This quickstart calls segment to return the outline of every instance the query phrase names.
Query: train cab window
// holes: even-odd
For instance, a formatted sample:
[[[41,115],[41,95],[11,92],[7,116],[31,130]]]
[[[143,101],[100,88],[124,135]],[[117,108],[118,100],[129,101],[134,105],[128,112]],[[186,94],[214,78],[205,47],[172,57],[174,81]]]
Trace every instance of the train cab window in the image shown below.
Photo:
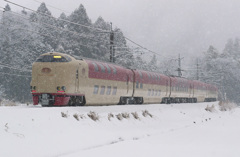
[[[116,95],[117,91],[117,87],[113,87],[112,95]]]
[[[97,72],[99,71],[98,66],[97,64],[93,62],[92,64],[94,65],[94,71]]]
[[[111,86],[107,86],[107,89],[106,94],[109,95],[111,94]]]
[[[68,56],[66,55],[63,57],[67,58],[65,59],[70,62],[71,61],[73,60]]]
[[[98,94],[99,87],[100,86],[96,85],[95,84],[93,94]]]
[[[105,67],[101,64],[99,64],[101,69],[101,72],[105,73]]]
[[[104,95],[105,91],[105,86],[101,86],[100,95]]]
[[[42,55],[44,56],[40,56],[36,61],[37,62],[69,62],[65,57],[58,55]]]
[[[104,65],[107,67],[107,70],[110,75],[111,73],[111,69],[108,64]]]
[[[148,96],[151,96],[151,89],[148,89]]]

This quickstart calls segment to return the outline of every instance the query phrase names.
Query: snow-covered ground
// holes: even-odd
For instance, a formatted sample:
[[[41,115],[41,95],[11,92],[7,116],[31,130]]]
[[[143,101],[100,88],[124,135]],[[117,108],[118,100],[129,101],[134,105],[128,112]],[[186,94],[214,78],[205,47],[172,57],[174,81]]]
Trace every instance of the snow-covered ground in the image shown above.
[[[21,105],[23,106],[8,107],[0,106],[0,157],[97,157],[157,157],[161,156],[166,157],[239,157],[240,153],[240,108],[236,108],[225,112],[220,111],[216,102],[214,103],[184,104],[175,104],[167,105],[163,104],[145,105],[108,106],[88,107],[51,107],[31,106]],[[94,121],[88,115],[92,111],[99,115],[99,120]],[[215,112],[209,112],[205,110],[206,106],[211,106],[215,104]],[[144,110],[148,111],[145,118],[142,114]],[[120,120],[121,116],[115,116],[122,114],[127,117]],[[134,117],[132,113],[140,118]]]

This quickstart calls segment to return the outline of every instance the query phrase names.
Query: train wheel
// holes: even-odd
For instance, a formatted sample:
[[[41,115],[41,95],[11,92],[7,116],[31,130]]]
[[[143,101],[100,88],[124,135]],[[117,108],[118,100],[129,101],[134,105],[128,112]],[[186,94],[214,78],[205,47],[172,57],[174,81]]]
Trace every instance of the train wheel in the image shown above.
[[[75,105],[78,106],[83,106],[84,104],[83,97],[76,97],[75,101]]]

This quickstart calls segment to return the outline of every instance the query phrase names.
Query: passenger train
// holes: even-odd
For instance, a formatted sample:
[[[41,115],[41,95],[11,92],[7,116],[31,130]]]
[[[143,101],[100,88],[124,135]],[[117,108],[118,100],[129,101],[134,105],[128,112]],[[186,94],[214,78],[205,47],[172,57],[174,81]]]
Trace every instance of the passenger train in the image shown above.
[[[218,94],[218,90],[215,86],[198,81],[179,77],[171,77],[159,73],[135,69],[129,69],[115,64],[85,59],[76,59],[70,55],[54,52],[42,54],[33,64],[32,71],[31,91],[34,105],[40,104],[43,106],[67,106],[100,105],[135,104],[170,103],[190,103],[216,101]]]

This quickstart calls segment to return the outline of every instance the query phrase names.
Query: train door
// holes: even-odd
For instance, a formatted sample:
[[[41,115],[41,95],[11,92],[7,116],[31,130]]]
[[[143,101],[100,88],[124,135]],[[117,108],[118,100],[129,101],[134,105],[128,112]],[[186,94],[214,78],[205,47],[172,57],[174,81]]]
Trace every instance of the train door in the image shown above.
[[[75,93],[78,93],[79,89],[79,68],[76,69],[76,73],[75,86]]]
[[[127,95],[129,92],[129,75],[127,73],[126,79],[127,91]]]
[[[135,87],[136,81],[136,77],[135,72],[136,71],[132,70],[133,76],[133,91],[132,96],[133,98],[135,93],[135,89],[136,85]]]

